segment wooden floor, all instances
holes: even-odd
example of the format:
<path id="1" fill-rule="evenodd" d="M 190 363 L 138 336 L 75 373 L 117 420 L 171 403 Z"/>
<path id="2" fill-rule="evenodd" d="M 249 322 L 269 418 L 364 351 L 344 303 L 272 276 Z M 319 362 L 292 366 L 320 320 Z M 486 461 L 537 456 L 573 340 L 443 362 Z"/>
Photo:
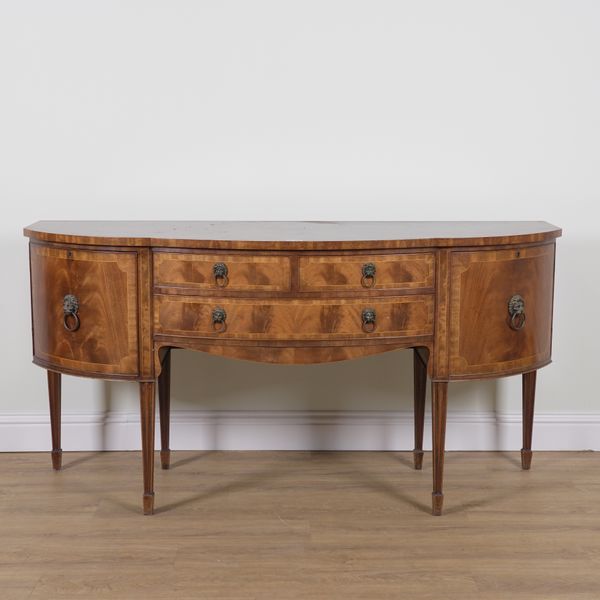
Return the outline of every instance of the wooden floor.
<path id="1" fill-rule="evenodd" d="M 600 453 L 535 453 L 531 472 L 520 471 L 518 453 L 448 453 L 446 468 L 446 515 L 430 517 L 431 459 L 426 453 L 423 472 L 412 471 L 410 453 L 210 452 L 174 452 L 171 471 L 156 471 L 157 515 L 142 517 L 140 453 L 65 453 L 62 472 L 51 471 L 49 454 L 0 454 L 0 599 L 7 600 L 26 598 L 147 599 L 294 599 L 323 600 L 350 599 L 571 600 L 600 598 Z"/>

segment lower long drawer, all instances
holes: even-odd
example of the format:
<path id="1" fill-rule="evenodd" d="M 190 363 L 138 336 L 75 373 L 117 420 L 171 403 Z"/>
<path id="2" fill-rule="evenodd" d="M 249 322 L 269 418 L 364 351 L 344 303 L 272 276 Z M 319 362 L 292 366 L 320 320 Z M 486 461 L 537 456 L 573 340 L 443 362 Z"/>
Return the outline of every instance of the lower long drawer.
<path id="1" fill-rule="evenodd" d="M 189 296 L 155 295 L 154 304 L 155 333 L 165 335 L 244 339 L 299 340 L 320 340 L 348 338 L 409 337 L 433 335 L 434 299 L 432 295 L 410 295 L 395 297 L 359 299 L 327 299 L 311 300 L 203 298 Z"/>

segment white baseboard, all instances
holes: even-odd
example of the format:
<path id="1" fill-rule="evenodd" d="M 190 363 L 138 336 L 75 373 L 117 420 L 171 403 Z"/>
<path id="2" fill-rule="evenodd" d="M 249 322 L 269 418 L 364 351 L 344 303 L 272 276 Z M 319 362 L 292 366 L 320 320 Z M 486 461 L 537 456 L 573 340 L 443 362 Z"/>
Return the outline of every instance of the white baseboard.
<path id="1" fill-rule="evenodd" d="M 411 450 L 413 446 L 413 416 L 409 411 L 193 411 L 173 411 L 171 418 L 171 449 L 195 450 Z M 62 446 L 65 451 L 140 450 L 140 423 L 138 413 L 116 411 L 107 413 L 62 413 Z M 446 443 L 447 450 L 518 450 L 521 446 L 521 413 L 465 412 L 449 412 L 448 417 Z M 541 413 L 535 417 L 533 448 L 537 450 L 600 450 L 600 412 L 594 413 Z M 0 413 L 0 452 L 43 451 L 50 449 L 50 429 L 48 413 Z M 426 415 L 425 448 L 431 447 L 430 415 Z"/>

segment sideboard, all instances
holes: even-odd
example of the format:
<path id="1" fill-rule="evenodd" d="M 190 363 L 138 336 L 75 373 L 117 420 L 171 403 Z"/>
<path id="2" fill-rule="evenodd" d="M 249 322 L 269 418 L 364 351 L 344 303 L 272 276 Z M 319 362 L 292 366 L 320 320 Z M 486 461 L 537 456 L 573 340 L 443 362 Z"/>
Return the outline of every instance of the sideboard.
<path id="1" fill-rule="evenodd" d="M 443 476 L 448 384 L 452 381 L 522 374 L 523 430 L 522 469 L 530 469 L 536 372 L 551 361 L 555 243 L 562 230 L 545 222 L 260 222 L 40 221 L 24 229 L 29 240 L 34 363 L 47 369 L 54 470 L 61 470 L 61 374 L 139 382 L 143 473 L 143 513 L 154 513 L 154 465 L 155 397 L 158 389 L 162 468 L 169 469 L 170 349 L 186 348 L 238 359 L 288 364 L 320 363 L 347 360 L 403 348 L 414 349 L 414 467 L 422 468 L 426 378 L 432 379 L 433 486 L 432 514 L 441 515 L 443 504 Z"/>

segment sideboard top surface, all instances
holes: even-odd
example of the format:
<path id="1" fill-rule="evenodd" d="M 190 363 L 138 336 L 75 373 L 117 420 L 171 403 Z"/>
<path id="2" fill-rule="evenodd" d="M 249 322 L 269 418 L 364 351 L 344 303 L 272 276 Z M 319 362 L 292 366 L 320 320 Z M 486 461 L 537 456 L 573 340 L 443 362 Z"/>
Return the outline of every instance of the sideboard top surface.
<path id="1" fill-rule="evenodd" d="M 35 240 L 50 242 L 93 245 L 105 245 L 256 250 L 283 250 L 390 249 L 518 244 L 535 243 L 549 241 L 562 235 L 561 229 L 543 221 L 285 221 L 39 221 L 24 229 L 24 234 Z"/>

